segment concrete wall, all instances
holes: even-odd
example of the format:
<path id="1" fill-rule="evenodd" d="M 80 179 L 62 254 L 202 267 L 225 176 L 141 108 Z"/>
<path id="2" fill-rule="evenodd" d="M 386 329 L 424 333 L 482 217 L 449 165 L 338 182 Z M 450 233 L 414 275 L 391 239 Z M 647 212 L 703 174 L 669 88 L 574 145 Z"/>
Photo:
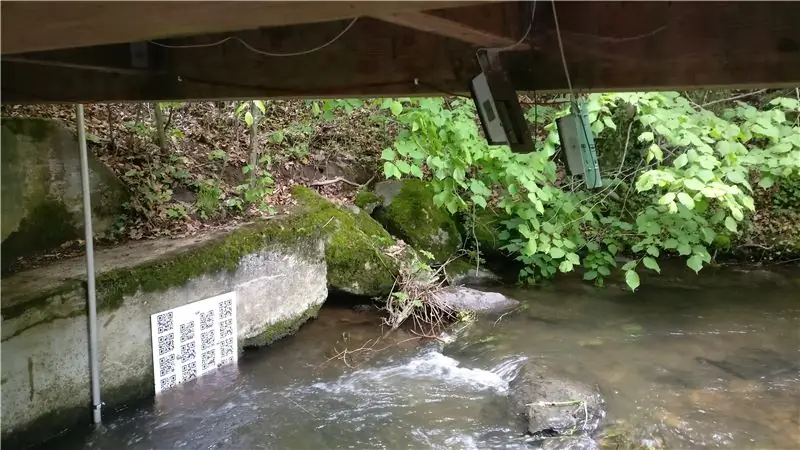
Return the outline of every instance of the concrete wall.
<path id="1" fill-rule="evenodd" d="M 292 332 L 317 311 L 327 297 L 324 241 L 308 235 L 290 246 L 261 239 L 257 250 L 235 257 L 235 264 L 190 278 L 183 283 L 165 289 L 150 291 L 144 286 L 123 296 L 121 303 L 112 305 L 100 298 L 99 324 L 102 391 L 106 408 L 112 408 L 128 401 L 152 396 L 154 391 L 150 320 L 151 314 L 234 290 L 238 293 L 238 336 L 240 344 L 265 344 Z M 84 282 L 85 260 L 78 258 L 2 279 L 2 435 L 4 444 L 18 444 L 30 440 L 41 441 L 44 436 L 79 422 L 88 424 L 90 420 L 90 383 Z M 105 285 L 119 281 L 120 268 L 141 279 L 141 267 L 153 267 L 167 276 L 170 272 L 185 269 L 170 263 L 191 253 L 189 260 L 210 258 L 214 251 L 235 252 L 225 248 L 232 238 L 226 240 L 159 241 L 98 253 L 98 266 L 100 274 L 117 274 L 97 280 L 100 295 L 111 295 Z"/>
<path id="2" fill-rule="evenodd" d="M 60 121 L 37 118 L 3 118 L 2 123 L 2 151 L 0 155 L 2 190 L 2 265 L 4 270 L 16 258 L 55 248 L 64 242 L 82 237 L 83 223 L 83 212 L 79 146 L 74 130 L 67 129 Z M 94 231 L 98 237 L 106 234 L 115 221 L 127 196 L 126 188 L 105 165 L 90 152 L 89 157 L 89 167 Z M 61 222 L 59 227 L 52 226 L 54 222 Z"/>

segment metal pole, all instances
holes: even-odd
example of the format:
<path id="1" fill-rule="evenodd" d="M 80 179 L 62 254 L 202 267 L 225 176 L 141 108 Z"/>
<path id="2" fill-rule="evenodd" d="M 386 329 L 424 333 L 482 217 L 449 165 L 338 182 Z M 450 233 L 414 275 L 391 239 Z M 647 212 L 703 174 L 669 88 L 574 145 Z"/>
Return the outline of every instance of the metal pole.
<path id="1" fill-rule="evenodd" d="M 89 322 L 89 341 L 92 403 L 93 420 L 95 424 L 101 424 L 100 372 L 98 353 L 97 317 L 96 306 L 96 295 L 92 224 L 91 195 L 89 179 L 88 158 L 85 131 L 84 109 L 82 104 L 77 104 L 76 108 L 78 135 L 80 150 L 81 171 L 86 249 L 88 306 Z"/>

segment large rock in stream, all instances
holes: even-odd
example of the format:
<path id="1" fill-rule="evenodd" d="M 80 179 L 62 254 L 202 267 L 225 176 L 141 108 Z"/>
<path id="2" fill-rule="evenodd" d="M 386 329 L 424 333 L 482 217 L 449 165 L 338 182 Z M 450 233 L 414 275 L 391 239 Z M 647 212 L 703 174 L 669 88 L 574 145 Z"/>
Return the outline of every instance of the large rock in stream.
<path id="1" fill-rule="evenodd" d="M 450 309 L 461 312 L 490 313 L 500 313 L 508 311 L 518 306 L 519 302 L 502 294 L 494 292 L 486 292 L 462 286 L 457 286 L 444 289 L 437 294 L 442 302 L 446 303 Z"/>
<path id="2" fill-rule="evenodd" d="M 416 249 L 431 252 L 436 262 L 444 262 L 460 248 L 462 239 L 455 221 L 445 210 L 436 207 L 433 200 L 434 194 L 430 186 L 420 180 L 405 180 L 403 181 L 386 181 L 375 184 L 373 198 L 363 194 L 357 203 L 361 207 L 375 206 L 372 214 L 391 234 L 402 239 Z"/>
<path id="3" fill-rule="evenodd" d="M 602 396 L 596 387 L 551 373 L 541 362 L 529 362 L 522 366 L 518 374 L 509 386 L 509 402 L 513 413 L 525 421 L 527 433 L 548 442 L 549 448 L 569 448 L 560 445 L 571 442 L 575 445 L 597 430 L 605 416 L 604 403 Z M 576 448 L 592 448 L 578 445 Z"/>
<path id="4" fill-rule="evenodd" d="M 58 247 L 61 243 L 83 237 L 83 211 L 79 145 L 74 133 L 55 120 L 32 118 L 3 118 L 2 123 L 2 251 L 2 265 L 5 269 L 17 258 Z M 110 170 L 90 152 L 89 157 L 89 172 L 94 232 L 96 236 L 103 236 L 114 223 L 127 196 L 126 189 Z"/>
<path id="5" fill-rule="evenodd" d="M 391 292 L 398 270 L 398 258 L 406 256 L 402 255 L 389 256 L 389 249 L 396 243 L 391 235 L 367 213 L 357 208 L 350 209 L 335 205 L 309 188 L 297 186 L 292 191 L 293 196 L 306 210 L 306 226 L 320 228 L 327 237 L 325 255 L 327 264 L 328 284 L 331 289 L 349 294 L 374 297 L 387 295 Z"/>

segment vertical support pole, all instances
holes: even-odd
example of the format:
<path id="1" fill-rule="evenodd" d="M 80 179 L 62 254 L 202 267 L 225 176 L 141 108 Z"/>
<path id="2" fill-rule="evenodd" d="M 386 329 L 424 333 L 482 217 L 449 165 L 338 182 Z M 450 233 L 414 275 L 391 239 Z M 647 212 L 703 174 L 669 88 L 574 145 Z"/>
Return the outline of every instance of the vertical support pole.
<path id="1" fill-rule="evenodd" d="M 77 104 L 76 109 L 78 136 L 80 151 L 81 173 L 83 200 L 87 272 L 88 318 L 91 383 L 91 393 L 93 420 L 95 424 L 101 424 L 100 371 L 99 366 L 95 276 L 91 200 L 91 193 L 89 179 L 88 157 L 85 132 L 84 108 L 82 104 Z"/>

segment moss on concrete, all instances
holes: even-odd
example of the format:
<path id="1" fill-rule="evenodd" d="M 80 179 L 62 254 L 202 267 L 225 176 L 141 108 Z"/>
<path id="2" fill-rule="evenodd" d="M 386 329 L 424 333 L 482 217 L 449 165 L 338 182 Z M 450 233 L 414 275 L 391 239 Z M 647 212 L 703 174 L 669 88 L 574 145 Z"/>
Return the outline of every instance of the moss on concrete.
<path id="1" fill-rule="evenodd" d="M 436 207 L 433 200 L 434 194 L 428 185 L 420 180 L 408 180 L 403 182 L 402 188 L 388 206 L 379 208 L 375 211 L 375 218 L 393 234 L 401 238 L 415 248 L 432 253 L 438 262 L 444 261 L 458 250 L 461 245 L 461 236 L 454 220 L 446 211 Z"/>
<path id="2" fill-rule="evenodd" d="M 17 230 L 9 235 L 2 243 L 2 268 L 4 272 L 17 258 L 26 256 L 56 247 L 64 242 L 79 238 L 82 234 L 73 224 L 73 216 L 60 201 L 52 198 L 46 198 L 37 205 L 20 223 Z"/>
<path id="3" fill-rule="evenodd" d="M 167 256 L 159 260 L 135 267 L 119 269 L 101 274 L 97 277 L 98 309 L 115 309 L 122 305 L 124 296 L 133 295 L 138 291 L 149 292 L 160 292 L 170 288 L 184 285 L 187 281 L 200 276 L 224 270 L 232 271 L 236 269 L 243 257 L 267 248 L 283 248 L 296 254 L 304 255 L 312 259 L 316 258 L 316 231 L 305 214 L 300 214 L 260 222 L 252 226 L 235 231 L 221 238 L 180 254 Z"/>
<path id="4" fill-rule="evenodd" d="M 353 294 L 375 296 L 388 293 L 393 286 L 396 270 L 396 263 L 383 253 L 384 249 L 395 242 L 385 229 L 369 215 L 362 211 L 355 213 L 340 208 L 323 198 L 310 189 L 298 186 L 292 190 L 293 197 L 306 208 L 305 220 L 308 226 L 315 226 L 328 236 L 328 243 L 326 247 L 326 257 L 329 285 L 336 289 Z"/>
<path id="5" fill-rule="evenodd" d="M 53 133 L 56 122 L 51 119 L 41 118 L 32 118 L 16 117 L 14 118 L 3 118 L 1 122 L 2 127 L 6 127 L 15 134 L 28 136 L 36 142 L 40 142 L 46 140 Z"/>
<path id="6" fill-rule="evenodd" d="M 323 303 L 320 304 L 309 309 L 303 313 L 280 321 L 267 327 L 263 332 L 256 336 L 246 340 L 244 344 L 244 348 L 255 348 L 269 345 L 278 340 L 295 333 L 303 324 L 312 319 L 316 318 Z"/>

